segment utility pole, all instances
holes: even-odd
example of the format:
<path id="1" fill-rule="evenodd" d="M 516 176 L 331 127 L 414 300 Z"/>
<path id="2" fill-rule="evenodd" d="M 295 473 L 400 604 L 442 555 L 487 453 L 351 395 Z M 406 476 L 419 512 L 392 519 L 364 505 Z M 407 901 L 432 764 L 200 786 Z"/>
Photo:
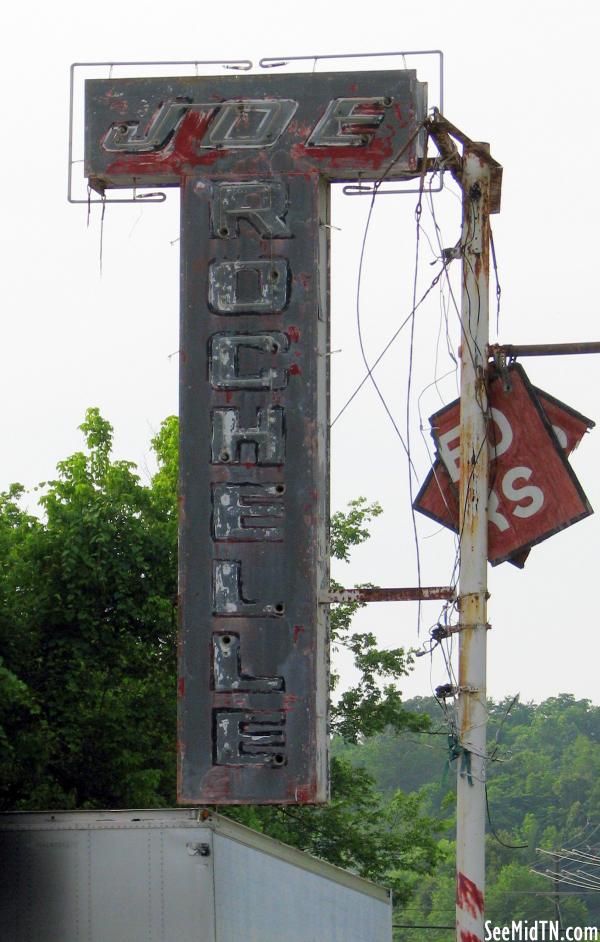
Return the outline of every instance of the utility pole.
<path id="1" fill-rule="evenodd" d="M 489 415 L 486 383 L 489 354 L 489 299 L 490 213 L 499 212 L 502 168 L 490 157 L 488 144 L 473 142 L 441 115 L 435 114 L 429 129 L 442 158 L 442 164 L 450 170 L 462 190 L 463 215 L 460 248 L 462 263 L 461 336 L 460 440 L 459 682 L 457 703 L 459 754 L 457 774 L 456 930 L 456 942 L 480 942 L 484 937 L 486 795 L 485 791 L 487 718 L 486 689 L 487 583 L 489 462 L 487 435 Z M 462 157 L 458 152 L 455 142 L 462 144 Z"/>
<path id="2" fill-rule="evenodd" d="M 476 152 L 465 146 L 463 154 L 462 188 L 463 192 L 461 340 L 460 443 L 459 685 L 457 705 L 460 754 L 457 773 L 457 849 L 456 872 L 457 881 L 456 912 L 458 942 L 483 940 L 485 876 L 485 766 L 487 718 L 486 695 L 487 575 L 488 522 L 487 514 L 489 467 L 487 437 L 488 407 L 486 385 L 489 333 L 489 231 L 490 165 L 482 156 L 480 144 Z"/>

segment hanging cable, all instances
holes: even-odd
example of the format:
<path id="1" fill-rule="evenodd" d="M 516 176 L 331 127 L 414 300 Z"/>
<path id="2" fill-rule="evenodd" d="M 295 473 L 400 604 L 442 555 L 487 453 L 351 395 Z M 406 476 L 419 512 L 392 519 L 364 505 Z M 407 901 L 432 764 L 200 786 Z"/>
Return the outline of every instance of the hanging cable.
<path id="1" fill-rule="evenodd" d="M 488 793 L 487 781 L 485 784 L 485 793 L 486 809 L 489 827 L 492 835 L 500 845 L 508 849 L 526 849 L 530 846 L 527 844 L 510 844 L 502 840 L 497 833 L 492 823 L 491 818 Z"/>
<path id="2" fill-rule="evenodd" d="M 409 495 L 412 525 L 414 538 L 418 588 L 421 588 L 421 568 L 420 551 L 416 518 L 416 514 L 414 506 L 413 472 L 414 467 L 411 457 L 411 437 L 410 433 L 411 417 L 410 413 L 414 354 L 415 324 L 415 316 L 413 312 L 410 323 L 409 356 L 409 362 L 406 397 L 406 437 L 408 461 L 408 473 Z M 416 231 L 415 261 L 414 268 L 412 307 L 414 313 L 417 297 L 417 293 L 421 223 L 423 191 L 426 165 L 424 161 L 420 180 L 418 201 L 415 209 Z M 417 636 L 420 632 L 422 603 L 419 599 L 417 609 Z M 426 130 L 424 153 L 427 153 L 428 136 Z"/>
<path id="3" fill-rule="evenodd" d="M 501 295 L 502 291 L 499 279 L 497 261 L 493 235 L 492 229 L 490 225 L 490 244 L 492 260 L 495 275 L 496 293 L 496 335 L 499 336 L 499 323 L 500 315 Z"/>
<path id="4" fill-rule="evenodd" d="M 414 310 L 409 313 L 391 337 L 383 349 L 367 370 L 363 378 L 343 406 L 336 415 L 330 424 L 330 428 L 334 425 L 346 410 L 367 381 L 372 377 L 372 373 L 403 330 L 409 322 L 415 311 L 420 307 L 436 285 L 437 285 L 446 267 L 449 262 L 443 262 L 440 269 L 428 287 L 419 300 Z"/>

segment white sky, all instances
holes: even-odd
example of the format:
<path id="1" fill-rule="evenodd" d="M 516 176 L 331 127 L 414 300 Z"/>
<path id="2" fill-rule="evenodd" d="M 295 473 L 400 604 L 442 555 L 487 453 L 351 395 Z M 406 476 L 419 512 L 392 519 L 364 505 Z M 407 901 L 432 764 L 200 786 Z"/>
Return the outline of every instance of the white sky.
<path id="1" fill-rule="evenodd" d="M 96 206 L 86 226 L 86 208 L 66 202 L 69 66 L 72 61 L 230 58 L 440 48 L 445 54 L 445 114 L 472 138 L 491 142 L 492 154 L 505 166 L 501 213 L 493 221 L 503 294 L 499 340 L 510 343 L 598 340 L 593 273 L 598 196 L 594 168 L 599 133 L 596 112 L 598 7 L 587 0 L 479 3 L 380 4 L 372 10 L 309 0 L 296 7 L 232 0 L 226 5 L 58 2 L 11 5 L 3 14 L 0 65 L 4 92 L 2 166 L 3 345 L 0 376 L 3 442 L 0 488 L 17 479 L 29 487 L 53 475 L 56 462 L 82 446 L 78 427 L 87 406 L 97 405 L 115 427 L 117 456 L 137 461 L 144 476 L 152 470 L 148 441 L 166 415 L 177 411 L 177 357 L 168 358 L 178 347 L 178 199 L 173 190 L 164 206 L 109 206 L 104 220 L 102 277 L 99 270 L 100 214 Z M 538 699 L 565 691 L 600 702 L 597 691 L 598 619 L 593 593 L 600 542 L 600 517 L 593 516 L 534 549 L 523 573 L 505 564 L 490 573 L 489 693 L 497 697 L 520 691 L 523 699 Z M 381 501 L 386 514 L 373 526 L 373 538 L 337 576 L 341 582 L 370 581 L 383 586 L 415 585 L 415 559 L 405 454 L 372 389 L 367 386 L 333 430 L 332 506 L 336 510 L 358 494 Z M 367 350 L 374 356 L 410 310 L 415 249 L 414 196 L 379 198 L 367 243 L 361 311 Z M 368 200 L 334 194 L 333 273 L 334 350 L 333 413 L 362 376 L 356 333 L 356 274 Z M 586 357 L 523 361 L 533 382 L 600 422 L 597 359 Z M 450 367 L 442 343 L 436 365 L 441 296 L 438 290 L 417 317 L 412 399 Z M 436 619 L 438 606 L 425 605 L 420 639 L 413 605 L 371 605 L 358 624 L 377 631 L 383 644 L 418 645 Z M 423 518 L 420 527 L 424 584 L 446 584 L 454 562 L 453 540 Z M 404 339 L 393 347 L 377 375 L 392 410 L 403 430 L 409 349 Z M 600 429 L 586 438 L 571 460 L 593 506 L 600 507 Z M 421 659 L 404 692 L 426 695 L 446 678 L 440 657 Z M 455 187 L 433 199 L 448 247 L 458 239 L 460 208 Z M 428 469 L 427 451 L 414 408 L 410 430 L 421 481 Z M 419 284 L 424 289 L 433 275 L 431 250 L 422 238 Z M 433 387 L 422 396 L 423 419 L 440 406 Z M 452 377 L 439 386 L 447 401 L 457 395 Z M 450 310 L 450 336 L 458 343 L 457 315 Z M 431 214 L 424 210 L 423 224 L 432 234 Z"/>

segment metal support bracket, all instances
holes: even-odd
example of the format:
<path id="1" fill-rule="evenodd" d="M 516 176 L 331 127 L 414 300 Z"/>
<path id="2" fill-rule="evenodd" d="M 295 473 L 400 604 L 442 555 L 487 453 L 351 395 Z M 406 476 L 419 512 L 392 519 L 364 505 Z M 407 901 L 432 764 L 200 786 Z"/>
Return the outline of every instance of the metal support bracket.
<path id="1" fill-rule="evenodd" d="M 349 603 L 356 602 L 362 603 L 388 601 L 455 601 L 457 596 L 455 588 L 447 586 L 436 587 L 378 588 L 365 588 L 343 589 L 335 591 L 321 593 L 319 597 L 319 604 Z"/>
<path id="2" fill-rule="evenodd" d="M 483 598 L 487 601 L 490 597 L 490 593 L 486 591 L 484 592 L 463 593 L 458 599 L 458 606 L 459 610 L 462 610 L 464 604 L 472 600 L 478 602 Z"/>
<path id="3" fill-rule="evenodd" d="M 448 169 L 456 181 L 462 187 L 463 173 L 463 160 L 456 146 L 456 142 L 462 145 L 464 149 L 477 156 L 488 164 L 490 171 L 489 214 L 500 213 L 500 202 L 503 167 L 492 158 L 486 145 L 472 140 L 444 117 L 440 111 L 434 109 L 433 115 L 429 121 L 428 126 L 429 135 L 434 141 L 442 159 L 444 169 Z"/>
<path id="4" fill-rule="evenodd" d="M 493 344 L 488 347 L 488 355 L 496 362 L 511 361 L 519 357 L 594 354 L 600 353 L 600 342 L 581 342 L 550 344 L 524 344 L 520 345 L 506 344 Z"/>

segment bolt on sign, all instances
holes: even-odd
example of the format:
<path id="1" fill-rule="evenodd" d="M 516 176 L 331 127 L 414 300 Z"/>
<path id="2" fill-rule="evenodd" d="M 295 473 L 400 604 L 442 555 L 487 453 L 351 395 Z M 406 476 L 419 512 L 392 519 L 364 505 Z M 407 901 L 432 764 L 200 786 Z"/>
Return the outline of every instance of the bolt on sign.
<path id="1" fill-rule="evenodd" d="M 521 365 L 513 364 L 504 375 L 497 375 L 489 384 L 488 396 L 491 412 L 489 427 L 490 467 L 490 490 L 488 506 L 488 557 L 493 566 L 506 560 L 522 568 L 532 546 L 592 513 L 592 509 L 568 461 L 568 457 L 594 422 L 530 383 Z M 414 502 L 415 508 L 458 533 L 459 521 L 458 483 L 459 475 L 460 404 L 458 400 L 429 418 L 437 452 L 436 461 Z"/>
<path id="2" fill-rule="evenodd" d="M 93 189 L 174 185 L 181 189 L 180 519 L 179 540 L 179 801 L 183 803 L 304 803 L 328 800 L 327 728 L 328 664 L 326 608 L 317 598 L 328 589 L 328 352 L 329 182 L 413 177 L 423 154 L 422 122 L 426 115 L 426 89 L 411 70 L 389 72 L 90 80 L 86 84 L 86 174 Z"/>

